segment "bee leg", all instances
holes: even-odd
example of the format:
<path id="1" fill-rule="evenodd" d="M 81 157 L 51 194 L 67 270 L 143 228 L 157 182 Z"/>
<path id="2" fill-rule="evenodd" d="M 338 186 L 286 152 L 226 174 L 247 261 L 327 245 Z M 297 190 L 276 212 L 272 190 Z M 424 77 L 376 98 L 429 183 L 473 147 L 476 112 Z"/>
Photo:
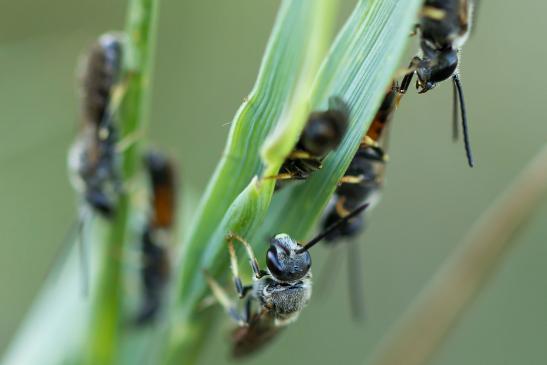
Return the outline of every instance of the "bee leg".
<path id="1" fill-rule="evenodd" d="M 349 175 L 345 175 L 347 176 L 343 176 L 339 181 L 339 184 L 358 184 L 364 181 L 365 179 L 363 175 L 353 176 Z"/>
<path id="2" fill-rule="evenodd" d="M 234 304 L 230 299 L 225 291 L 215 279 L 206 271 L 203 272 L 205 276 L 208 284 L 211 290 L 213 295 L 216 299 L 222 306 L 225 309 L 226 313 L 238 323 L 238 325 L 243 326 L 247 323 L 245 318 L 238 312 L 237 308 Z"/>
<path id="3" fill-rule="evenodd" d="M 340 197 L 337 201 L 335 207 L 337 213 L 339 217 L 346 217 L 350 212 L 345 206 L 346 198 L 344 197 Z"/>
<path id="4" fill-rule="evenodd" d="M 227 237 L 230 242 L 234 239 L 242 243 L 245 248 L 250 260 L 251 267 L 256 278 L 259 279 L 263 277 L 263 276 L 267 274 L 266 272 L 260 269 L 259 265 L 253 250 L 250 244 L 237 234 L 230 232 Z"/>
<path id="5" fill-rule="evenodd" d="M 248 298 L 246 302 L 245 301 L 244 314 L 245 323 L 250 324 L 252 317 L 252 298 Z"/>
<path id="6" fill-rule="evenodd" d="M 315 158 L 308 152 L 299 150 L 295 150 L 291 152 L 287 158 L 290 159 L 294 160 L 307 159 L 311 159 Z"/>
<path id="7" fill-rule="evenodd" d="M 370 137 L 366 135 L 361 139 L 360 146 L 363 147 L 372 146 L 370 147 L 378 148 L 380 147 L 378 142 Z"/>
<path id="8" fill-rule="evenodd" d="M 282 173 L 280 174 L 263 177 L 263 179 L 267 179 L 284 180 L 289 180 L 296 179 L 296 176 L 290 173 Z"/>
<path id="9" fill-rule="evenodd" d="M 410 63 L 408 69 L 409 71 L 404 77 L 399 88 L 399 93 L 403 94 L 407 91 L 409 87 L 415 72 L 421 60 L 419 57 L 415 56 Z"/>
<path id="10" fill-rule="evenodd" d="M 418 33 L 419 28 L 420 30 L 420 25 L 419 23 L 415 23 L 409 35 L 411 37 L 413 37 L 417 35 Z"/>
<path id="11" fill-rule="evenodd" d="M 234 283 L 236 291 L 240 299 L 244 298 L 250 289 L 252 289 L 252 286 L 244 286 L 239 275 L 237 258 L 234 247 L 233 243 L 230 239 L 229 243 L 229 249 L 231 268 Z"/>

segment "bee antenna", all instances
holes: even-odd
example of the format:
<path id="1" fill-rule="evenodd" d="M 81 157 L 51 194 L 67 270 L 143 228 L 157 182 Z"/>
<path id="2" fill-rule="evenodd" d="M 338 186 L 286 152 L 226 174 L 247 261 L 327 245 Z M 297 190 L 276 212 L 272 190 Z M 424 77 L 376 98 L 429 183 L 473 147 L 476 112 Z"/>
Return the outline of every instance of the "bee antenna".
<path id="1" fill-rule="evenodd" d="M 458 100 L 458 93 L 455 81 L 453 84 L 453 90 L 452 123 L 452 138 L 453 142 L 457 142 L 459 139 L 459 121 Z"/>
<path id="2" fill-rule="evenodd" d="M 332 224 L 326 229 L 315 237 L 306 243 L 303 247 L 296 251 L 297 253 L 301 253 L 308 250 L 341 226 L 343 224 L 358 215 L 369 206 L 369 203 L 364 203 L 352 211 L 347 215 Z"/>
<path id="3" fill-rule="evenodd" d="M 454 74 L 452 78 L 455 86 L 455 90 L 458 96 L 459 100 L 461 116 L 462 123 L 462 127 L 464 142 L 465 149 L 468 162 L 469 166 L 472 167 L 474 166 L 474 162 L 470 144 L 468 131 L 467 116 L 464 98 L 463 93 L 463 89 L 458 74 Z"/>

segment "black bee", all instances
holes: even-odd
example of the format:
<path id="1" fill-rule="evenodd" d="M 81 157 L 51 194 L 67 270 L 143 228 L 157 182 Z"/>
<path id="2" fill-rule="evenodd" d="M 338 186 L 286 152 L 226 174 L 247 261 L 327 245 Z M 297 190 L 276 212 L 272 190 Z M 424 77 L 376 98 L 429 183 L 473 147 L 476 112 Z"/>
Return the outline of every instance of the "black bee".
<path id="1" fill-rule="evenodd" d="M 379 194 L 382 187 L 387 156 L 381 144 L 383 133 L 389 125 L 400 100 L 401 95 L 396 84 L 392 83 L 385 96 L 380 107 L 348 168 L 335 191 L 334 202 L 326 213 L 323 223 L 324 229 L 339 220 L 364 202 L 368 202 L 373 206 L 379 199 Z M 326 238 L 325 243 L 330 244 L 336 242 L 341 238 L 350 238 L 361 232 L 363 221 L 356 219 L 341 225 Z"/>
<path id="2" fill-rule="evenodd" d="M 104 34 L 91 48 L 83 69 L 81 90 L 82 100 L 81 104 L 82 112 L 80 134 L 69 152 L 69 167 L 73 184 L 87 205 L 95 212 L 104 217 L 109 218 L 114 214 L 120 181 L 119 176 L 119 162 L 116 146 L 118 139 L 118 133 L 110 106 L 112 102 L 112 95 L 114 87 L 119 80 L 122 52 L 122 43 L 120 38 L 113 34 Z"/>
<path id="3" fill-rule="evenodd" d="M 151 199 L 151 210 L 149 214 L 149 220 L 142 234 L 141 242 L 142 264 L 141 274 L 143 295 L 142 304 L 136 319 L 136 324 L 143 324 L 150 323 L 157 315 L 161 306 L 165 287 L 168 281 L 170 272 L 169 249 L 170 234 L 175 224 L 176 208 L 176 196 L 177 182 L 175 169 L 171 161 L 161 154 L 155 153 L 148 153 L 145 158 L 145 164 L 149 176 L 152 194 Z"/>
<path id="4" fill-rule="evenodd" d="M 387 155 L 383 147 L 387 138 L 384 132 L 389 126 L 400 100 L 401 95 L 396 83 L 392 83 L 387 91 L 383 101 L 357 151 L 343 177 L 323 218 L 322 225 L 325 228 L 340 220 L 365 202 L 371 206 L 376 205 L 380 198 L 380 192 L 383 184 Z M 357 249 L 354 242 L 349 242 L 349 263 L 348 263 L 352 312 L 355 319 L 361 319 L 363 306 L 360 266 Z M 328 235 L 324 242 L 330 246 L 335 246 L 344 240 L 353 238 L 363 231 L 365 224 L 365 217 L 346 221 Z"/>
<path id="5" fill-rule="evenodd" d="M 459 54 L 461 48 L 466 41 L 470 33 L 473 5 L 471 0 L 425 0 L 420 17 L 420 23 L 416 26 L 421 32 L 421 46 L 422 56 L 413 58 L 410 65 L 411 72 L 404 77 L 401 86 L 401 93 L 406 92 L 415 73 L 417 77 L 416 87 L 421 94 L 433 89 L 439 82 L 452 78 L 454 87 L 454 97 L 455 103 L 459 102 L 462 121 L 462 125 L 465 147 L 468 163 L 471 167 L 474 165 L 467 128 L 467 116 L 462 87 L 458 72 Z M 454 125 L 455 135 L 457 138 L 457 109 L 454 105 Z"/>
<path id="6" fill-rule="evenodd" d="M 110 220 L 115 213 L 118 197 L 121 190 L 120 185 L 120 163 L 117 150 L 118 137 L 118 129 L 114 120 L 113 105 L 113 96 L 114 90 L 120 79 L 122 54 L 122 40 L 117 34 L 105 34 L 91 47 L 83 65 L 81 77 L 81 114 L 80 129 L 77 139 L 70 149 L 68 156 L 68 164 L 70 179 L 81 198 L 78 221 L 76 227 L 80 237 L 82 267 L 84 280 L 84 292 L 87 292 L 88 270 L 86 257 L 86 247 L 83 237 L 84 225 L 92 212 Z"/>
<path id="7" fill-rule="evenodd" d="M 331 97 L 329 100 L 329 108 L 324 111 L 313 112 L 311 113 L 294 150 L 288 157 L 281 167 L 278 175 L 274 176 L 278 181 L 276 186 L 279 190 L 282 186 L 281 180 L 304 180 L 308 178 L 310 174 L 317 170 L 321 169 L 323 160 L 328 153 L 338 147 L 342 140 L 346 132 L 348 126 L 349 110 L 346 104 L 338 97 Z"/>
<path id="8" fill-rule="evenodd" d="M 232 353 L 234 357 L 242 357 L 252 354 L 268 343 L 278 334 L 280 330 L 296 320 L 310 298 L 312 289 L 311 272 L 311 257 L 308 250 L 344 223 L 361 213 L 368 205 L 364 204 L 353 211 L 307 243 L 302 245 L 286 234 L 279 234 L 272 238 L 266 256 L 267 270 L 261 270 L 250 244 L 236 234 L 228 234 L 228 239 L 232 273 L 236 291 L 241 300 L 245 300 L 244 309 L 242 314 L 220 285 L 206 273 L 206 277 L 214 295 L 227 312 L 238 324 L 232 335 L 233 346 Z M 244 287 L 239 276 L 237 259 L 232 241 L 234 239 L 243 244 L 250 259 L 250 263 L 254 274 L 252 284 Z"/>

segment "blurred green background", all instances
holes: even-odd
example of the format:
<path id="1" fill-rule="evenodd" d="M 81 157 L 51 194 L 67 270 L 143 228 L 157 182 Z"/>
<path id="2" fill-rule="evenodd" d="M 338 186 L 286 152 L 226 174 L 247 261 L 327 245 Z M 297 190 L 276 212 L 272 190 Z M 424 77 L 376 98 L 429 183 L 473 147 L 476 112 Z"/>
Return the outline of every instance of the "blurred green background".
<path id="1" fill-rule="evenodd" d="M 324 296 L 317 292 L 298 322 L 286 330 L 276 343 L 248 363 L 275 364 L 281 363 L 330 364 L 341 360 L 352 365 L 361 362 L 479 216 L 547 140 L 544 101 L 547 96 L 545 68 L 547 48 L 543 46 L 547 3 L 528 0 L 516 2 L 483 2 L 476 31 L 465 48 L 462 71 L 477 167 L 467 169 L 462 145 L 450 142 L 451 86 L 447 84 L 423 97 L 411 92 L 402 102 L 391 135 L 389 166 L 384 198 L 371 218 L 368 232 L 360 239 L 368 317 L 361 326 L 352 322 L 348 309 L 347 276 L 342 267 L 336 275 L 334 288 Z M 0 164 L 1 168 L 0 243 L 0 352 L 4 351 L 36 294 L 76 213 L 75 197 L 66 177 L 65 155 L 77 129 L 78 111 L 74 68 L 82 51 L 102 32 L 123 27 L 126 2 L 53 0 L 47 2 L 26 0 L 0 2 Z M 253 84 L 279 1 L 234 0 L 225 1 L 162 1 L 154 81 L 150 131 L 151 141 L 173 153 L 180 162 L 184 184 L 197 192 L 203 189 L 221 153 L 228 130 L 226 125 Z M 546 204 L 518 237 L 519 243 L 431 363 L 435 364 L 544 364 L 547 358 L 547 227 L 547 208 Z M 202 363 L 224 364 L 227 352 L 228 321 L 215 332 Z M 323 273 L 322 264 L 331 251 L 321 248 L 314 253 L 316 277 Z M 351 11 L 353 1 L 345 1 L 339 22 Z M 414 43 L 409 46 L 409 58 L 413 53 Z"/>

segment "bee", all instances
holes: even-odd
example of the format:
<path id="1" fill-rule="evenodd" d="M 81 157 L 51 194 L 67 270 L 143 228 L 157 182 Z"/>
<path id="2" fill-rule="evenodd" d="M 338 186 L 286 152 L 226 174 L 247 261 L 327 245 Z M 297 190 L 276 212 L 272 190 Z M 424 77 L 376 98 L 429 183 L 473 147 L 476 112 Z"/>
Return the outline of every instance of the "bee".
<path id="1" fill-rule="evenodd" d="M 119 160 L 116 148 L 119 136 L 114 120 L 111 108 L 113 88 L 119 80 L 122 52 L 122 43 L 120 37 L 114 34 L 104 34 L 91 48 L 84 65 L 81 82 L 81 125 L 78 137 L 69 152 L 68 164 L 72 183 L 86 204 L 93 211 L 106 218 L 111 218 L 114 214 L 120 182 L 119 171 Z"/>
<path id="2" fill-rule="evenodd" d="M 382 102 L 368 130 L 334 194 L 332 201 L 323 217 L 322 226 L 324 230 L 334 223 L 340 221 L 352 211 L 365 202 L 372 207 L 376 205 L 380 199 L 380 193 L 383 185 L 387 155 L 383 147 L 387 142 L 387 137 L 384 133 L 390 124 L 401 97 L 397 84 L 393 82 L 388 89 Z M 356 319 L 362 318 L 362 292 L 361 285 L 357 282 L 361 276 L 359 268 L 358 253 L 354 243 L 350 241 L 349 252 L 350 288 L 352 312 Z M 347 220 L 325 237 L 325 244 L 329 246 L 336 246 L 342 241 L 353 238 L 362 232 L 365 226 L 365 218 Z"/>
<path id="3" fill-rule="evenodd" d="M 420 17 L 420 23 L 416 26 L 421 32 L 421 45 L 422 57 L 417 56 L 412 59 L 409 67 L 412 71 L 405 76 L 401 84 L 401 93 L 406 92 L 415 73 L 417 77 L 416 86 L 419 93 L 424 93 L 434 88 L 437 84 L 450 78 L 453 82 L 454 102 L 453 125 L 456 139 L 457 135 L 458 113 L 456 104 L 459 103 L 466 155 L 469 166 L 473 167 L 474 163 L 468 134 L 467 115 L 462 86 L 458 70 L 460 51 L 470 34 L 473 5 L 472 0 L 425 0 Z"/>
<path id="4" fill-rule="evenodd" d="M 213 294 L 224 308 L 230 317 L 236 322 L 237 326 L 232 335 L 233 348 L 232 353 L 234 357 L 243 357 L 251 354 L 258 350 L 268 343 L 285 327 L 296 320 L 310 299 L 312 291 L 311 257 L 308 250 L 341 225 L 361 213 L 368 205 L 364 204 L 303 245 L 284 233 L 275 235 L 271 240 L 266 255 L 266 270 L 261 270 L 251 245 L 238 235 L 231 233 L 227 236 L 234 286 L 240 300 L 244 300 L 244 309 L 241 313 L 235 304 L 221 286 L 206 272 L 206 277 Z M 253 281 L 251 285 L 243 285 L 238 272 L 238 265 L 233 240 L 239 241 L 243 245 L 250 260 L 250 265 L 253 272 Z"/>
<path id="5" fill-rule="evenodd" d="M 325 216 L 323 223 L 324 229 L 339 220 L 365 201 L 373 206 L 379 199 L 380 191 L 383 185 L 387 154 L 382 146 L 383 133 L 390 124 L 401 97 L 398 85 L 394 81 L 388 89 L 381 104 L 354 157 L 350 163 L 334 194 L 335 205 L 333 203 Z M 325 243 L 330 244 L 336 242 L 341 238 L 350 238 L 360 233 L 363 225 L 363 220 L 353 220 L 342 224 L 326 238 Z"/>
<path id="6" fill-rule="evenodd" d="M 329 152 L 337 148 L 341 142 L 346 132 L 348 125 L 349 109 L 345 103 L 338 97 L 331 97 L 329 100 L 329 106 L 328 110 L 312 112 L 309 117 L 295 148 L 288 157 L 281 167 L 278 175 L 271 177 L 277 179 L 276 189 L 280 189 L 283 185 L 282 180 L 304 180 L 308 178 L 310 174 L 322 168 L 322 161 Z"/>
<path id="7" fill-rule="evenodd" d="M 175 167 L 171 161 L 159 153 L 149 152 L 145 157 L 145 164 L 151 187 L 151 210 L 149 214 L 149 218 L 141 237 L 141 259 L 142 263 L 141 276 L 143 295 L 142 303 L 135 322 L 140 325 L 149 323 L 155 319 L 161 307 L 164 291 L 170 275 L 169 247 L 170 234 L 175 224 L 176 208 L 176 197 L 177 181 Z"/>
<path id="8" fill-rule="evenodd" d="M 81 80 L 81 116 L 80 129 L 77 139 L 71 147 L 68 154 L 68 165 L 70 181 L 80 196 L 79 217 L 76 226 L 78 232 L 84 283 L 84 292 L 87 293 L 88 270 L 86 256 L 86 245 L 83 239 L 84 223 L 92 217 L 90 213 L 95 213 L 104 218 L 110 219 L 114 216 L 121 183 L 119 170 L 120 164 L 117 146 L 119 136 L 112 109 L 114 90 L 120 79 L 122 54 L 122 41 L 119 35 L 110 33 L 101 36 L 97 42 L 93 44 L 83 64 Z"/>

